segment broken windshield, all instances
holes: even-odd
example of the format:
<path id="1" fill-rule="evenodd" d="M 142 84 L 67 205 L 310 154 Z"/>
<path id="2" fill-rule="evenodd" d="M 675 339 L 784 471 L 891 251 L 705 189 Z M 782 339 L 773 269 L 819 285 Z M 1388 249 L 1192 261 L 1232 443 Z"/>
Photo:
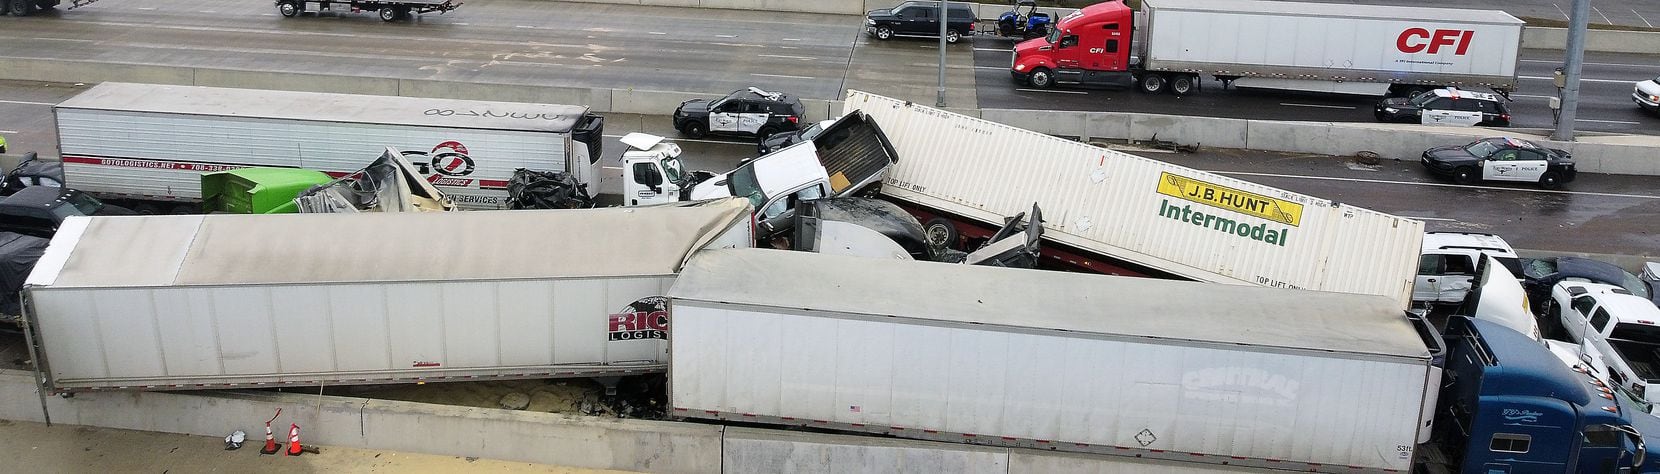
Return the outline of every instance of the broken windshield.
<path id="1" fill-rule="evenodd" d="M 754 208 L 760 208 L 765 202 L 766 198 L 758 182 L 752 163 L 733 170 L 728 176 L 727 183 L 733 196 L 748 198 Z"/>
<path id="2" fill-rule="evenodd" d="M 684 175 L 683 165 L 678 158 L 672 157 L 663 160 L 662 164 L 664 171 L 666 181 L 673 183 L 682 183 L 682 179 Z"/>

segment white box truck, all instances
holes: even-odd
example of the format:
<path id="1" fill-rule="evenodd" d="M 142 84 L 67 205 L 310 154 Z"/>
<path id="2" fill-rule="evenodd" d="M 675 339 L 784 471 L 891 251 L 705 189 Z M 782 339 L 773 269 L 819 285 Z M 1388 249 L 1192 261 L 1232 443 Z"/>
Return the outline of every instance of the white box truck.
<path id="1" fill-rule="evenodd" d="M 54 107 L 66 184 L 146 213 L 194 209 L 201 200 L 200 174 L 250 166 L 314 169 L 337 177 L 357 170 L 390 145 L 404 152 L 406 158 L 420 167 L 426 178 L 465 209 L 505 209 L 506 185 L 516 167 L 568 173 L 597 190 L 603 118 L 590 113 L 586 106 L 519 103 L 104 82 Z"/>
<path id="2" fill-rule="evenodd" d="M 58 392 L 117 389 L 174 390 L 294 385 L 400 383 L 511 378 L 597 377 L 662 372 L 667 368 L 665 292 L 688 255 L 696 249 L 750 246 L 749 204 L 740 198 L 687 205 L 579 210 L 408 213 L 75 217 L 61 228 L 24 285 L 26 330 L 42 350 L 33 356 L 49 389 Z"/>
<path id="3" fill-rule="evenodd" d="M 1227 85 L 1320 92 L 1371 95 L 1408 95 L 1435 87 L 1492 88 L 1505 95 L 1516 87 L 1523 21 L 1503 11 L 1462 8 L 1430 8 L 1422 6 L 1364 5 L 1256 0 L 1144 0 L 1141 25 L 1134 20 L 1132 10 L 1122 2 L 1101 2 L 1064 16 L 1046 36 L 1017 44 L 1010 67 L 1015 81 L 1040 88 L 1065 83 L 1135 86 L 1143 92 L 1197 93 L 1201 76 L 1210 75 Z"/>
<path id="4" fill-rule="evenodd" d="M 1176 165 L 860 91 L 848 91 L 845 110 L 859 110 L 881 123 L 900 159 L 889 171 L 879 193 L 906 208 L 923 221 L 930 240 L 949 245 L 986 239 L 1001 227 L 1004 217 L 1021 213 L 1036 203 L 1045 211 L 1043 256 L 1047 267 L 1126 275 L 1155 276 L 1213 282 L 1382 295 L 1400 301 L 1402 309 L 1409 306 L 1423 233 L 1422 222 Z"/>
<path id="5" fill-rule="evenodd" d="M 1419 442 L 1427 440 L 1442 376 L 1425 334 L 1433 328 L 1411 323 L 1395 300 L 1386 297 L 813 254 L 762 249 L 699 251 L 670 288 L 670 405 L 674 416 L 878 433 L 910 438 L 1125 455 L 1305 471 L 1407 470 Z"/>

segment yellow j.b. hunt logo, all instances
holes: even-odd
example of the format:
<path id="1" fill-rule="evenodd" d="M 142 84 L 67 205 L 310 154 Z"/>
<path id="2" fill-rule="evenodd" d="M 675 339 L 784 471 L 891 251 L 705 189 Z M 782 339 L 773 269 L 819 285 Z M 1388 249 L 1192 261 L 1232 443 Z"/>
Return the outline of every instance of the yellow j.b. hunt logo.
<path id="1" fill-rule="evenodd" d="M 1303 208 L 1301 204 L 1244 191 L 1162 171 L 1157 190 L 1160 194 L 1258 217 L 1293 226 L 1299 226 Z"/>

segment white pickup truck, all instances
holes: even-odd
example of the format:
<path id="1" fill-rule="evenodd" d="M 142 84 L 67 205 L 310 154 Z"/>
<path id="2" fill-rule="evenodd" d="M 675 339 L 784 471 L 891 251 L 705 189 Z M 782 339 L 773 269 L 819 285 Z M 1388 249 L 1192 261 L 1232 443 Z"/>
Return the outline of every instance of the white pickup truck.
<path id="1" fill-rule="evenodd" d="M 1660 401 L 1660 393 L 1650 394 L 1647 387 L 1660 383 L 1660 309 L 1644 298 L 1636 296 L 1617 286 L 1579 281 L 1565 281 L 1554 286 L 1544 312 L 1547 318 L 1555 314 L 1570 342 L 1579 342 L 1596 350 L 1608 366 L 1610 382 L 1626 391 L 1636 399 L 1650 404 Z"/>

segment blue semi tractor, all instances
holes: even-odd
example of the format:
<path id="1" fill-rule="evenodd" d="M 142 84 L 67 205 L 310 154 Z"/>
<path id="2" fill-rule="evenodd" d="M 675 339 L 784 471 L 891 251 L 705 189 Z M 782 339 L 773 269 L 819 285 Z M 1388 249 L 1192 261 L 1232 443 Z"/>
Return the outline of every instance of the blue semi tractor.
<path id="1" fill-rule="evenodd" d="M 1496 473 L 1581 473 L 1648 472 L 1655 467 L 1644 464 L 1646 447 L 1632 422 L 1654 424 L 1654 420 L 1637 418 L 1653 416 L 1622 407 L 1609 387 L 1594 378 L 1569 368 L 1534 339 L 1490 321 L 1454 316 L 1449 319 L 1443 336 L 1448 346 L 1443 387 L 1438 404 L 1434 435 L 1427 449 L 1419 449 L 1421 465 L 1429 472 Z"/>

